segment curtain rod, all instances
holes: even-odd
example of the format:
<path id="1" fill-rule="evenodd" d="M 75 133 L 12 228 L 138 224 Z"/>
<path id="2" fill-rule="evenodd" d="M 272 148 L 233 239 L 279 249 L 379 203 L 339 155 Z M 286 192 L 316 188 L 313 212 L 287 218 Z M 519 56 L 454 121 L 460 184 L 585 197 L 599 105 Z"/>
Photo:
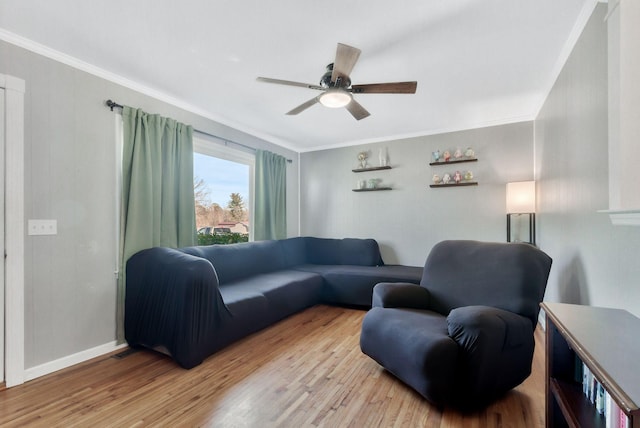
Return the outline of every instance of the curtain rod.
<path id="1" fill-rule="evenodd" d="M 255 148 L 247 145 L 230 140 L 210 133 L 199 130 L 194 128 L 194 132 L 214 138 L 221 140 L 225 145 L 229 143 L 233 144 L 255 152 L 256 150 Z M 116 108 L 123 108 L 123 106 L 109 99 L 105 103 L 107 107 L 109 107 L 112 112 Z M 291 164 L 293 161 L 287 158 L 286 161 Z"/>

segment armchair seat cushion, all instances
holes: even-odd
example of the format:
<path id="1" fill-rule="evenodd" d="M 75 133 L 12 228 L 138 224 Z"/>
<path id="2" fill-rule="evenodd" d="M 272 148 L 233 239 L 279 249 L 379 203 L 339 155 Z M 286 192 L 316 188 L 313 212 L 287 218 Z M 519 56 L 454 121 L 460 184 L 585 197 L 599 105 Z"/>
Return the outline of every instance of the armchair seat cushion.
<path id="1" fill-rule="evenodd" d="M 446 318 L 434 311 L 375 307 L 368 312 L 363 321 L 360 345 L 363 352 L 372 358 L 394 375 L 436 405 L 444 405 L 453 397 L 455 390 L 456 369 L 459 356 L 459 345 L 449 336 Z"/>

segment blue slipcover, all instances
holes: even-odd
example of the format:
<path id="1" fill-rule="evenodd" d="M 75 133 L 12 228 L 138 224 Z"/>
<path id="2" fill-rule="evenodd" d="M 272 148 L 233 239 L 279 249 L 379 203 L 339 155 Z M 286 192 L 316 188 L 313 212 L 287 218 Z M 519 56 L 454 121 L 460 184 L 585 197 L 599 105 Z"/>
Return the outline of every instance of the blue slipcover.
<path id="1" fill-rule="evenodd" d="M 187 369 L 199 364 L 208 356 L 227 345 L 290 315 L 320 302 L 370 307 L 375 283 L 399 281 L 418 284 L 422 275 L 422 267 L 384 265 L 377 242 L 372 239 L 331 239 L 308 237 L 298 237 L 289 239 L 174 249 L 158 247 L 140 251 L 128 260 L 125 306 L 125 337 L 130 346 L 142 346 L 166 353 Z"/>

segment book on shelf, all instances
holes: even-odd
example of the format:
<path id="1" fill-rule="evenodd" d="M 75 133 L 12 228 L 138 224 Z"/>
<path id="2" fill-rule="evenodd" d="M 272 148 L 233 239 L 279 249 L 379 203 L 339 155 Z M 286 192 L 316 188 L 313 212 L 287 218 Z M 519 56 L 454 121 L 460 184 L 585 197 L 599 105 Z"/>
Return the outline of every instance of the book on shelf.
<path id="1" fill-rule="evenodd" d="M 581 373 L 582 379 L 582 389 L 585 396 L 594 406 L 599 415 L 605 419 L 606 428 L 630 428 L 631 426 L 629 417 L 624 412 L 601 384 L 595 377 L 587 365 L 580 362 L 581 369 L 578 371 L 576 368 L 576 379 L 579 371 Z"/>
<path id="2" fill-rule="evenodd" d="M 603 415 L 605 414 L 605 391 L 603 387 L 600 383 L 596 383 L 596 395 L 595 404 L 598 414 Z"/>

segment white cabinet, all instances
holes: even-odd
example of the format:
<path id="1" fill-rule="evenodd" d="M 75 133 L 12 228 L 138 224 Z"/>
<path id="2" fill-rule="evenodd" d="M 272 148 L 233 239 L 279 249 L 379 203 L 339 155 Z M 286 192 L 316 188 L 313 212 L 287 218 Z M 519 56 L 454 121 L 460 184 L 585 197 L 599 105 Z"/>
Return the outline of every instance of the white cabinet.
<path id="1" fill-rule="evenodd" d="M 640 46 L 640 0 L 610 0 L 607 23 L 608 29 L 608 74 L 609 100 L 608 104 L 609 134 L 609 211 L 614 224 L 640 225 Z"/>

